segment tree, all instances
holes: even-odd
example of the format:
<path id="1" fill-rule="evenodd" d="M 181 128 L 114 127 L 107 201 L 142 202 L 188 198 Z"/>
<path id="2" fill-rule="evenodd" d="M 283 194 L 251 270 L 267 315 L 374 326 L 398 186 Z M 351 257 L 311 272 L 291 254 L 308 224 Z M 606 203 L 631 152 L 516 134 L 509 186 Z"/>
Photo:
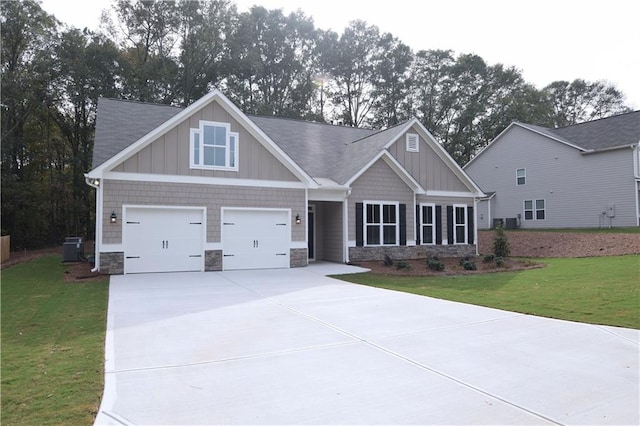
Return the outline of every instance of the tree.
<path id="1" fill-rule="evenodd" d="M 624 104 L 624 94 L 612 85 L 602 81 L 590 82 L 581 79 L 577 79 L 570 83 L 566 81 L 555 81 L 543 89 L 551 106 L 549 121 L 550 127 L 562 127 L 631 111 Z"/>
<path id="2" fill-rule="evenodd" d="M 179 3 L 180 31 L 180 49 L 176 90 L 181 105 L 187 106 L 221 83 L 224 79 L 229 69 L 230 55 L 228 42 L 237 18 L 236 8 L 227 0 L 212 0 L 200 1 L 184 0 Z"/>
<path id="3" fill-rule="evenodd" d="M 317 34 L 312 21 L 299 11 L 284 17 L 281 10 L 268 10 L 262 7 L 253 6 L 249 12 L 240 15 L 238 25 L 230 40 L 231 54 L 230 73 L 227 80 L 227 86 L 230 96 L 245 112 L 266 115 L 275 115 L 298 118 L 310 115 L 314 91 L 313 78 L 317 70 L 316 52 Z"/>

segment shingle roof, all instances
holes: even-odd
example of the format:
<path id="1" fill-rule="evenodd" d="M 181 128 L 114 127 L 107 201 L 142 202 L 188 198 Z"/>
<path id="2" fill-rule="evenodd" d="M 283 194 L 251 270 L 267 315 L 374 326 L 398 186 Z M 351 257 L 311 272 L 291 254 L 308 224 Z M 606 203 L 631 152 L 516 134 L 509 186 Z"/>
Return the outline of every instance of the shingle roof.
<path id="1" fill-rule="evenodd" d="M 628 146 L 636 144 L 640 141 L 640 111 L 636 111 L 619 115 L 554 129 L 547 128 L 530 124 L 518 123 L 524 127 L 534 130 L 567 143 L 578 147 L 586 151 L 594 151 L 612 148 Z"/>
<path id="2" fill-rule="evenodd" d="M 347 181 L 380 152 L 389 141 L 402 131 L 402 126 L 384 130 L 365 129 L 273 117 L 249 115 L 250 119 L 294 161 L 313 178 L 328 179 L 343 184 Z M 97 167 L 163 123 L 182 111 L 185 108 L 103 98 L 98 100 L 98 109 L 92 167 Z"/>
<path id="3" fill-rule="evenodd" d="M 575 144 L 587 150 L 599 150 L 636 144 L 640 141 L 640 110 L 637 111 L 578 124 L 561 128 L 553 129 L 552 132 L 559 136 L 571 141 Z"/>
<path id="4" fill-rule="evenodd" d="M 92 161 L 92 167 L 95 168 L 109 159 L 157 127 L 164 122 L 180 112 L 183 108 L 170 106 L 104 98 L 98 98 L 95 138 Z"/>

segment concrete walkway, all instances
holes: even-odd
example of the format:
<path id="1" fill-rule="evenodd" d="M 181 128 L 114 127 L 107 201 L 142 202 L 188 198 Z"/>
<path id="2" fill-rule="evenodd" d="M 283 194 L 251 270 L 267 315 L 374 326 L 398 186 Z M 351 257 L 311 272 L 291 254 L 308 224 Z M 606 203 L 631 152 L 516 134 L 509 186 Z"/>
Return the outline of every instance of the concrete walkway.
<path id="1" fill-rule="evenodd" d="M 342 265 L 318 264 L 299 269 L 115 276 L 111 278 L 106 345 L 105 392 L 96 424 L 176 425 L 211 424 L 639 424 L 639 331 L 553 320 L 361 286 L 327 278 L 324 274 L 356 270 Z"/>

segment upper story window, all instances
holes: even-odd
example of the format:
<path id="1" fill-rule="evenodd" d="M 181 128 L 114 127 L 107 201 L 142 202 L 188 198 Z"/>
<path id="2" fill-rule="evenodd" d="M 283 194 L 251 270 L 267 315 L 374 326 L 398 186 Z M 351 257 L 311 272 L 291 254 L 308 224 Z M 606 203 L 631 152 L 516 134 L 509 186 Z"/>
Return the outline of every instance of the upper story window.
<path id="1" fill-rule="evenodd" d="M 419 152 L 419 138 L 417 134 L 410 133 L 406 133 L 406 148 L 407 152 Z"/>
<path id="2" fill-rule="evenodd" d="M 369 202 L 364 204 L 365 221 L 364 219 L 365 237 L 365 243 L 367 246 L 374 245 L 397 245 L 399 240 L 399 225 L 398 220 L 399 214 L 398 212 L 399 204 L 395 203 L 379 203 Z"/>
<path id="3" fill-rule="evenodd" d="M 525 185 L 526 181 L 526 169 L 522 168 L 521 169 L 517 169 L 516 172 L 517 185 Z"/>
<path id="4" fill-rule="evenodd" d="M 200 121 L 200 128 L 190 130 L 191 167 L 196 168 L 220 170 L 227 170 L 238 171 L 238 133 L 230 132 L 230 123 L 223 123 L 207 121 Z"/>

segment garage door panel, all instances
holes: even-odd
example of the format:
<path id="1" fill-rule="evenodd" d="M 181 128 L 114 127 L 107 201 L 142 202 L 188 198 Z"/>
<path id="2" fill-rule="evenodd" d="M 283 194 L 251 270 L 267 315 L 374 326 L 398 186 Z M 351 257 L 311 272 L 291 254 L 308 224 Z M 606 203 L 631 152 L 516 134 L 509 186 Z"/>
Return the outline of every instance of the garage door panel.
<path id="1" fill-rule="evenodd" d="M 203 270 L 203 237 L 204 233 L 203 210 L 198 209 L 150 208 L 127 208 L 125 228 L 125 273 L 159 272 L 198 271 Z"/>
<path id="2" fill-rule="evenodd" d="M 241 269 L 288 268 L 290 264 L 289 257 L 289 250 L 291 230 L 289 223 L 290 212 L 286 211 L 254 210 L 225 210 L 223 214 L 223 266 L 224 270 Z"/>

